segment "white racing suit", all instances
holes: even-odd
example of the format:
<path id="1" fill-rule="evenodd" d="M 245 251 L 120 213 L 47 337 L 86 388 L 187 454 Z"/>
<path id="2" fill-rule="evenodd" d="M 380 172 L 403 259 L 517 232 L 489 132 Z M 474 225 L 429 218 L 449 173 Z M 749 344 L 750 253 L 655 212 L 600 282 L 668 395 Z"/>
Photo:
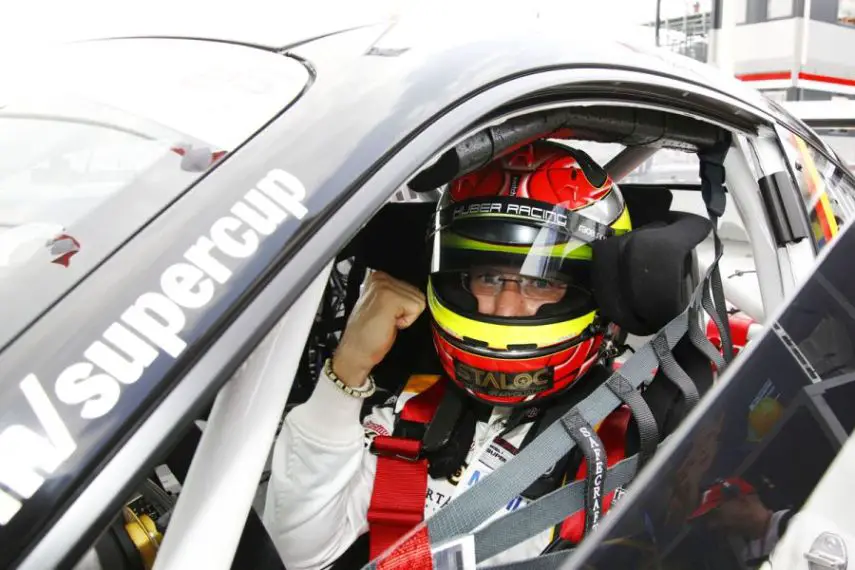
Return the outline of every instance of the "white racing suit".
<path id="1" fill-rule="evenodd" d="M 272 467 L 263 520 L 288 570 L 321 569 L 341 556 L 359 536 L 368 531 L 367 514 L 373 488 L 377 459 L 367 448 L 373 435 L 391 435 L 396 411 L 400 410 L 407 399 L 427 388 L 432 377 L 412 377 L 394 405 L 375 407 L 360 425 L 361 400 L 345 395 L 322 373 L 310 399 L 290 412 L 275 443 Z M 497 443 L 511 410 L 505 408 L 494 408 L 488 422 L 477 422 L 473 443 L 466 458 L 462 475 L 455 481 L 429 478 L 424 513 L 426 519 L 507 460 L 512 449 L 518 449 L 532 423 L 522 424 L 502 436 L 504 446 Z M 549 529 L 488 560 L 489 564 L 507 562 L 535 557 L 549 544 L 553 531 Z M 526 504 L 525 499 L 518 497 L 488 520 L 493 520 Z"/>

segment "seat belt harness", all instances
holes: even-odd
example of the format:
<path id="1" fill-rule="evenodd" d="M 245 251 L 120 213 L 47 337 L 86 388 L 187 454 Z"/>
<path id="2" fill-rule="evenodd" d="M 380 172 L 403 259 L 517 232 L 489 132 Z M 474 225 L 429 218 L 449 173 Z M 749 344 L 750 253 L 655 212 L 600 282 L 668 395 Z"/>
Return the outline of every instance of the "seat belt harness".
<path id="1" fill-rule="evenodd" d="M 440 379 L 425 391 L 412 397 L 405 403 L 397 420 L 392 436 L 376 435 L 369 450 L 377 456 L 377 466 L 372 494 L 367 515 L 369 530 L 369 550 L 371 559 L 376 558 L 412 529 L 423 521 L 428 479 L 428 461 L 423 455 L 421 434 L 412 438 L 413 425 L 427 426 L 441 402 L 446 383 Z"/>

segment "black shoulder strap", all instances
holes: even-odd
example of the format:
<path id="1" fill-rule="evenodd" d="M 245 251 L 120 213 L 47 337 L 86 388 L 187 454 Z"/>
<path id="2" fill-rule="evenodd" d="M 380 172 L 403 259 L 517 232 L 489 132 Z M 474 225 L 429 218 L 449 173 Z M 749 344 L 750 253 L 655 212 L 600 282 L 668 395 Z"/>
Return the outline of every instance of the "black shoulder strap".
<path id="1" fill-rule="evenodd" d="M 426 424 L 403 420 L 397 412 L 394 417 L 393 436 L 421 439 L 423 452 L 428 461 L 428 473 L 431 478 L 451 478 L 464 463 L 475 435 L 475 429 L 478 418 L 477 402 L 466 396 L 453 382 L 441 377 L 440 382 L 447 382 L 442 398 L 431 420 Z M 394 400 L 389 399 L 385 405 L 394 406 Z M 405 382 L 396 397 L 407 387 Z"/>
<path id="2" fill-rule="evenodd" d="M 424 451 L 428 459 L 428 473 L 431 478 L 451 478 L 463 465 L 474 438 L 477 420 L 477 415 L 474 401 L 463 393 L 454 383 L 449 381 L 442 400 L 422 439 Z"/>
<path id="3" fill-rule="evenodd" d="M 723 252 L 723 246 L 718 234 L 718 221 L 725 211 L 726 205 L 725 179 L 726 175 L 724 161 L 731 145 L 732 135 L 726 131 L 724 138 L 709 148 L 699 151 L 700 175 L 702 186 L 702 195 L 706 205 L 708 215 L 712 223 L 715 253 L 716 259 L 720 258 Z M 728 365 L 733 359 L 734 353 L 720 272 L 717 263 L 710 278 L 711 299 L 704 298 L 704 307 L 719 329 L 724 360 Z"/>

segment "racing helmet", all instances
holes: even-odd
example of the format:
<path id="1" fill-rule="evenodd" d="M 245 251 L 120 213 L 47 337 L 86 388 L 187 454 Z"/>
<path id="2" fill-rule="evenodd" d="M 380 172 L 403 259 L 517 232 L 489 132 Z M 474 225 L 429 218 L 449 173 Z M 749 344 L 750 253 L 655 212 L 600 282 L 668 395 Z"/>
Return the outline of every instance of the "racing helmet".
<path id="1" fill-rule="evenodd" d="M 548 141 L 535 141 L 451 182 L 439 201 L 429 233 L 432 249 L 427 294 L 434 343 L 445 373 L 474 399 L 500 406 L 528 406 L 566 390 L 599 360 L 611 326 L 599 315 L 591 286 L 592 242 L 631 230 L 630 217 L 618 187 L 600 165 L 584 152 Z M 506 300 L 525 305 L 508 310 Z M 510 290 L 518 294 L 501 299 Z"/>

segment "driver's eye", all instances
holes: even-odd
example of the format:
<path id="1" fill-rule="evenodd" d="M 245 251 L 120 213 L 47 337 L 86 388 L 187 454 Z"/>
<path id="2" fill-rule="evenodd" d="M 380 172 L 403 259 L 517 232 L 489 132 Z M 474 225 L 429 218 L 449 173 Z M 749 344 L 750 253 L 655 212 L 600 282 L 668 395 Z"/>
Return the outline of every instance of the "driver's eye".
<path id="1" fill-rule="evenodd" d="M 499 284 L 500 280 L 500 275 L 497 273 L 480 273 L 475 276 L 476 281 L 486 284 L 490 285 L 494 285 Z"/>
<path id="2" fill-rule="evenodd" d="M 555 287 L 556 285 L 549 281 L 544 279 L 533 279 L 531 281 L 536 288 L 541 289 L 545 289 Z"/>

